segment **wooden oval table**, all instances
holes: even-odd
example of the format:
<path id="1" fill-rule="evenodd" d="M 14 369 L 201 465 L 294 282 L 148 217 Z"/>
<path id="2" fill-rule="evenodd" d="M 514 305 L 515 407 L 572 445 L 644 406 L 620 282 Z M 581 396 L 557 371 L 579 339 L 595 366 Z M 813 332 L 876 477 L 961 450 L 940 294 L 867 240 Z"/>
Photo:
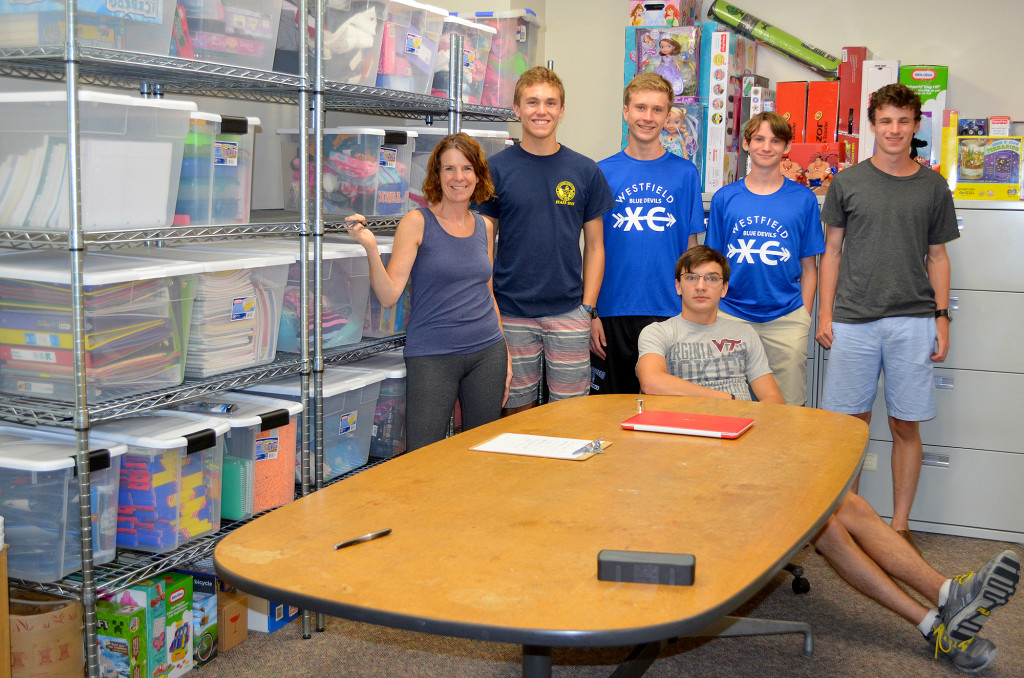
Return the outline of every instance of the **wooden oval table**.
<path id="1" fill-rule="evenodd" d="M 753 417 L 756 424 L 736 441 L 622 430 L 619 423 L 636 412 L 636 395 L 601 395 L 554 402 L 463 433 L 369 469 L 262 516 L 225 537 L 215 549 L 215 568 L 222 578 L 245 592 L 329 615 L 407 630 L 524 645 L 523 675 L 551 676 L 551 647 L 642 645 L 618 675 L 642 674 L 664 640 L 735 625 L 732 635 L 768 630 L 770 619 L 744 628 L 744 620 L 725 617 L 764 587 L 823 526 L 858 473 L 867 439 L 867 425 L 854 417 L 808 408 L 695 398 L 644 396 L 644 409 Z M 597 553 L 604 549 L 689 553 L 696 557 L 695 580 L 691 587 L 598 581 Z M 609 442 L 605 453 L 578 461 L 490 453 L 468 449 L 506 432 L 593 439 Z M 336 543 L 388 527 L 390 535 L 335 551 Z"/>

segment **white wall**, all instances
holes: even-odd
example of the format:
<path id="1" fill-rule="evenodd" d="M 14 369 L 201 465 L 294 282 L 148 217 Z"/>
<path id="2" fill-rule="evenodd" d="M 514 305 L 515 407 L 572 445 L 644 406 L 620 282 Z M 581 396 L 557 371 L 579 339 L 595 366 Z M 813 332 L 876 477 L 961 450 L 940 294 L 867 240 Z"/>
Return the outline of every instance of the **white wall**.
<path id="1" fill-rule="evenodd" d="M 961 0 L 819 0 L 815 2 L 784 0 L 733 0 L 733 4 L 812 45 L 838 56 L 843 46 L 867 45 L 877 58 L 898 59 L 905 64 L 937 64 L 950 66 L 949 107 L 959 109 L 962 117 L 1009 115 L 1015 120 L 1024 120 L 1024 89 L 1018 85 L 1023 5 L 1019 0 L 989 0 L 968 5 Z M 567 87 L 566 115 L 558 136 L 565 144 L 598 160 L 619 150 L 623 46 L 627 2 L 623 0 L 553 0 L 547 3 L 545 52 Z M 758 50 L 759 71 L 773 81 L 821 79 L 794 61 L 762 46 Z M 713 1 L 704 0 L 702 18 Z"/>

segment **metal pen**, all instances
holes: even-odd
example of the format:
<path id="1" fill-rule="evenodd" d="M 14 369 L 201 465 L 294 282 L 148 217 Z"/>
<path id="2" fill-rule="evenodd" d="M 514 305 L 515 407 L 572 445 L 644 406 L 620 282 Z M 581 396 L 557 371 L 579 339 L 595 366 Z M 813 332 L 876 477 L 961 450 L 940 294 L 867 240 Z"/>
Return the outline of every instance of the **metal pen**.
<path id="1" fill-rule="evenodd" d="M 392 531 L 390 527 L 385 529 L 373 532 L 339 543 L 334 546 L 334 550 L 336 550 L 357 544 L 369 541 L 389 535 Z"/>

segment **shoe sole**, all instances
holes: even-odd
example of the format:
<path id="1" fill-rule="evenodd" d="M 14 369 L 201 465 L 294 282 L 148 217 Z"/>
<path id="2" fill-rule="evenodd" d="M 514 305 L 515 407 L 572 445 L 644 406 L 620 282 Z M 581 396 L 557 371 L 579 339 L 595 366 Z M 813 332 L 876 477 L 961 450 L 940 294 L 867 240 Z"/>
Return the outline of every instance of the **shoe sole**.
<path id="1" fill-rule="evenodd" d="M 978 595 L 946 623 L 946 632 L 954 641 L 961 642 L 977 635 L 993 610 L 1005 605 L 1014 594 L 1020 577 L 1020 563 L 1016 554 L 1012 551 L 1007 550 L 997 556 L 997 562 L 986 575 Z"/>
<path id="2" fill-rule="evenodd" d="M 959 670 L 966 673 L 976 673 L 982 671 L 990 666 L 998 656 L 998 648 L 993 648 L 992 652 L 986 657 L 986 661 L 981 665 L 973 668 L 965 667 L 954 664 L 955 667 Z"/>

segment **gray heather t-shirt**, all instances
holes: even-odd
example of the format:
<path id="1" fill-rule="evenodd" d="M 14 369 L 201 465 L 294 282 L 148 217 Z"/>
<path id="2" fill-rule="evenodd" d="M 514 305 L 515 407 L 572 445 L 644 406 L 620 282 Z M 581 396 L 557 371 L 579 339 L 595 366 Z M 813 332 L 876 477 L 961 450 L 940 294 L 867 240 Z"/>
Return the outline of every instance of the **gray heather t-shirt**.
<path id="1" fill-rule="evenodd" d="M 852 323 L 870 322 L 885 317 L 932 317 L 935 309 L 933 289 L 927 275 L 925 259 L 929 245 L 942 244 L 959 237 L 952 197 L 946 181 L 938 172 L 922 167 L 915 174 L 904 177 L 892 176 L 878 169 L 869 161 L 864 161 L 837 174 L 831 182 L 820 214 L 825 224 L 846 229 L 833 316 L 834 321 Z"/>
<path id="2" fill-rule="evenodd" d="M 709 326 L 688 322 L 678 315 L 667 320 L 649 325 L 642 330 L 638 340 L 639 356 L 652 352 L 665 358 L 669 374 L 705 387 L 730 393 L 740 400 L 751 400 L 748 383 L 771 372 L 760 340 L 750 325 L 722 317 Z"/>

